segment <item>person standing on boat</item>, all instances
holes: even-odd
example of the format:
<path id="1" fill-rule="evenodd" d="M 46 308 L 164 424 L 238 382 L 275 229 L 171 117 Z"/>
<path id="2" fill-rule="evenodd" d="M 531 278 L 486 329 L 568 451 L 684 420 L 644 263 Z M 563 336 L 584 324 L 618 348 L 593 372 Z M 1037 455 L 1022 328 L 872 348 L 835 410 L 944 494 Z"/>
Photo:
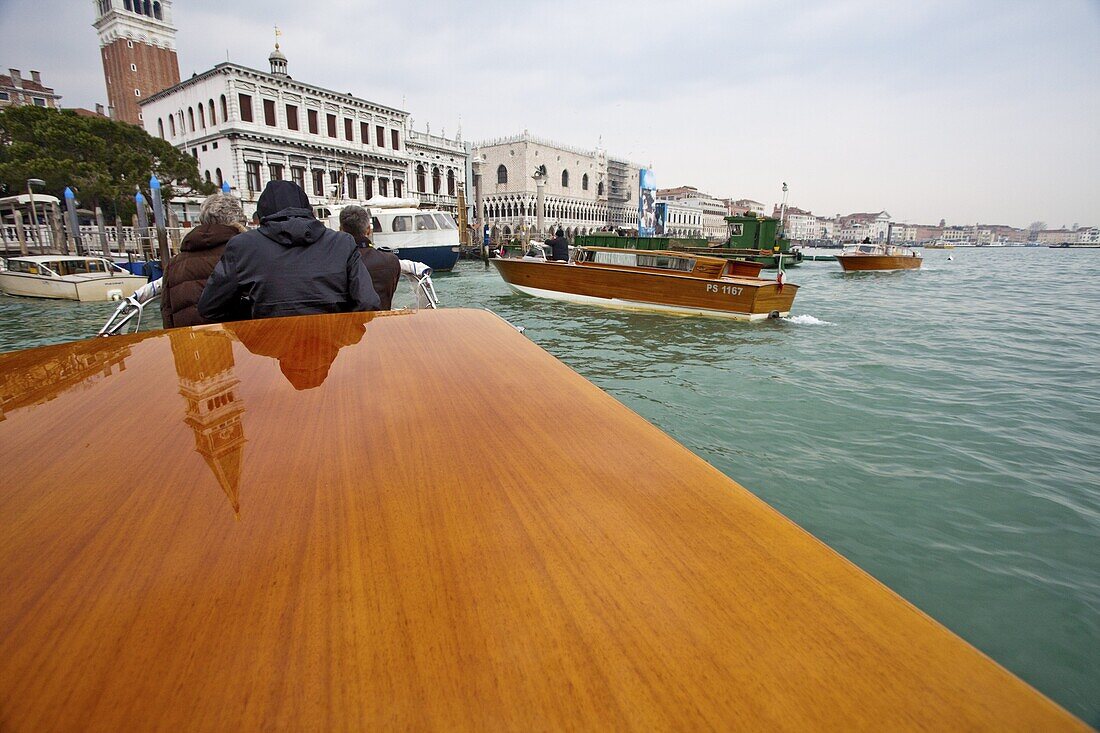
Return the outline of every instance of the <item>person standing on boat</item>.
<path id="1" fill-rule="evenodd" d="M 179 253 L 169 260 L 164 276 L 161 304 L 163 327 L 168 328 L 199 325 L 209 323 L 199 313 L 197 305 L 206 283 L 223 253 L 230 239 L 246 230 L 246 218 L 238 198 L 228 194 L 217 193 L 205 199 L 200 209 L 200 224 L 189 232 L 181 244 Z M 238 317 L 248 318 L 248 313 L 240 313 Z"/>
<path id="2" fill-rule="evenodd" d="M 555 237 L 551 239 L 548 243 L 551 247 L 552 259 L 556 261 L 569 261 L 568 241 L 565 237 L 562 229 L 558 228 L 555 233 Z"/>
<path id="3" fill-rule="evenodd" d="M 340 213 L 340 229 L 354 238 L 359 248 L 362 261 L 370 276 L 374 288 L 380 299 L 382 310 L 391 310 L 393 296 L 397 288 L 401 273 L 400 258 L 389 252 L 384 252 L 374 248 L 370 237 L 372 230 L 370 210 L 357 205 L 344 206 Z"/>
<path id="4" fill-rule="evenodd" d="M 297 184 L 287 181 L 269 181 L 258 201 L 259 228 L 238 235 L 230 241 L 207 283 L 198 304 L 199 315 L 210 321 L 221 322 L 233 319 L 236 304 L 243 298 L 251 303 L 251 318 L 378 310 L 380 300 L 363 265 L 356 242 L 348 234 L 331 230 L 315 218 L 308 196 Z"/>

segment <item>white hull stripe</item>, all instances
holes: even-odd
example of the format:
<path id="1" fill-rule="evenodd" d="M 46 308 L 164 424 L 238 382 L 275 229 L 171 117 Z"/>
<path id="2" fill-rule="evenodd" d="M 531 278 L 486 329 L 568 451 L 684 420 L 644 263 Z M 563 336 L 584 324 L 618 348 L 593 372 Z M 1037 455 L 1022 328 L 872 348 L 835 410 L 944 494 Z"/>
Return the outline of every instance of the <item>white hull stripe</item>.
<path id="1" fill-rule="evenodd" d="M 743 321 L 758 321 L 768 319 L 769 313 L 752 314 L 679 306 L 655 304 L 611 298 L 602 298 L 522 286 L 508 283 L 513 290 L 522 294 L 565 302 L 632 311 L 651 311 L 679 315 L 713 317 Z M 788 316 L 790 312 L 779 312 L 780 317 Z"/>

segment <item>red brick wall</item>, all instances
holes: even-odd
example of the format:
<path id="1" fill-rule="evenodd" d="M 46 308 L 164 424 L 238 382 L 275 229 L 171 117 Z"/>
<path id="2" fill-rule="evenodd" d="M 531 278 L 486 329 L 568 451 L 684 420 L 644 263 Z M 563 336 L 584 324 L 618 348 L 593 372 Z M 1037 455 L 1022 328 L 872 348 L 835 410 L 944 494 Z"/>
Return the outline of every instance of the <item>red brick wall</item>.
<path id="1" fill-rule="evenodd" d="M 178 83 L 180 78 L 176 51 L 161 48 L 134 40 L 133 48 L 129 48 L 127 40 L 119 39 L 101 49 L 109 104 L 115 109 L 115 118 L 141 126 L 139 102 L 164 89 Z M 141 96 L 135 96 L 134 89 L 140 90 Z M 137 71 L 131 71 L 131 64 L 136 65 Z"/>

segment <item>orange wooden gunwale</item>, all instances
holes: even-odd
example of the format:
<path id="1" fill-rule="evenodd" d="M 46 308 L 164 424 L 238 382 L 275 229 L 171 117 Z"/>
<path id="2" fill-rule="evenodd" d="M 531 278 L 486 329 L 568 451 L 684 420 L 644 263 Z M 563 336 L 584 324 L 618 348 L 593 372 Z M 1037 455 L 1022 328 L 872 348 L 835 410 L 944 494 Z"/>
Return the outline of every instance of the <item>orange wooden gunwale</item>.
<path id="1" fill-rule="evenodd" d="M 486 311 L 443 310 L 411 314 L 311 316 L 157 332 L 0 355 L 0 440 L 6 461 L 0 485 L 0 726 L 6 730 L 492 729 L 885 729 L 1086 730 L 1083 724 Z M 147 449 L 139 461 L 122 454 L 127 446 Z"/>
<path id="2" fill-rule="evenodd" d="M 844 271 L 877 271 L 896 270 L 919 269 L 923 261 L 923 257 L 888 255 L 834 255 Z"/>

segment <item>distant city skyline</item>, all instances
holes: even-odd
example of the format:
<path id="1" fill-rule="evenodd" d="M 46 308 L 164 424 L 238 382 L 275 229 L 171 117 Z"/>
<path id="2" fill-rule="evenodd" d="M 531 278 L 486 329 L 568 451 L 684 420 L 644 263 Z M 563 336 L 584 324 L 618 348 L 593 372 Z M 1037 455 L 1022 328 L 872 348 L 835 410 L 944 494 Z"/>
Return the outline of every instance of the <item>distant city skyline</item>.
<path id="1" fill-rule="evenodd" d="M 1050 226 L 1100 226 L 1100 43 L 1100 3 L 1076 0 L 1049 3 L 933 1 L 913 7 L 854 0 L 787 5 L 691 0 L 668 12 L 632 2 L 520 4 L 492 0 L 459 6 L 415 1 L 402 5 L 332 0 L 318 14 L 316 6 L 279 0 L 243 0 L 230 6 L 208 0 L 174 4 L 182 78 L 226 60 L 264 69 L 277 23 L 292 77 L 413 111 L 415 128 L 454 134 L 461 122 L 464 139 L 476 141 L 523 132 L 580 147 L 601 147 L 655 169 L 659 187 L 690 185 L 715 196 L 756 199 L 769 207 L 782 199 L 781 182 L 790 184 L 789 202 L 820 216 L 886 210 L 898 221 L 957 224 L 994 223 L 1024 227 L 1038 219 Z M 92 107 L 106 99 L 90 0 L 0 0 L 0 66 L 39 71 L 67 107 Z"/>

